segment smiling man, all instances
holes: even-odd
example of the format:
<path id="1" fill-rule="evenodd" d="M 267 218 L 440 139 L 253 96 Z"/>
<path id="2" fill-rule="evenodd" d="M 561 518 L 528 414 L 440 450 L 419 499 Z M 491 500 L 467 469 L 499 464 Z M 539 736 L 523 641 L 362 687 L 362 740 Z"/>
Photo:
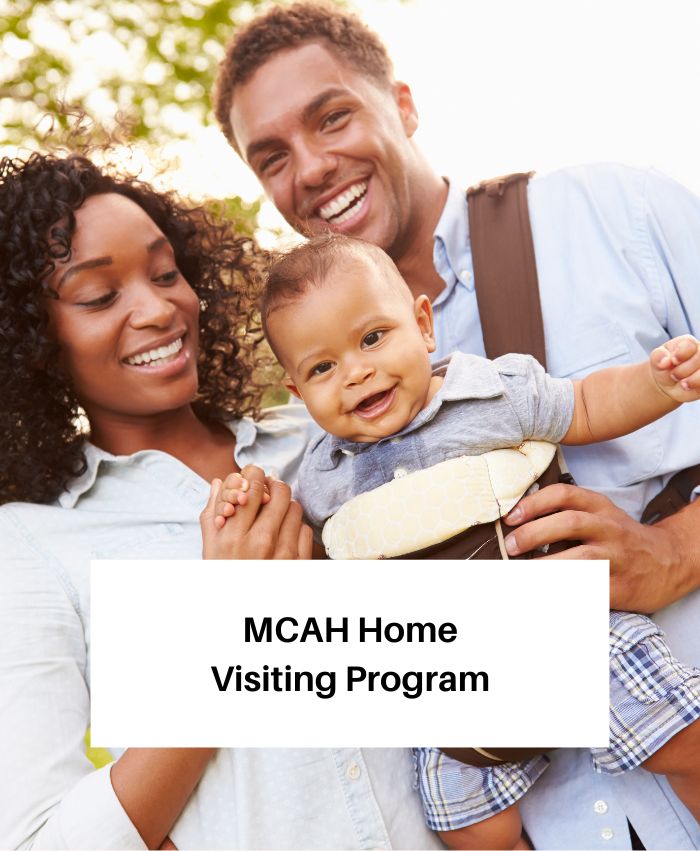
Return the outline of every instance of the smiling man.
<path id="1" fill-rule="evenodd" d="M 434 304 L 438 358 L 456 349 L 485 354 L 475 290 L 467 206 L 463 190 L 434 172 L 416 145 L 417 112 L 409 87 L 395 78 L 383 43 L 356 17 L 329 6 L 296 4 L 273 8 L 238 31 L 221 65 L 215 98 L 216 115 L 230 143 L 256 173 L 270 198 L 293 228 L 305 234 L 334 230 L 372 241 L 388 251 L 416 296 L 425 293 Z M 600 366 L 634 362 L 674 335 L 700 333 L 700 200 L 661 175 L 610 165 L 568 169 L 529 181 L 528 200 L 538 272 L 549 373 L 578 379 Z M 506 542 L 511 555 L 564 539 L 582 542 L 562 557 L 611 559 L 611 601 L 616 608 L 648 612 L 676 603 L 658 616 L 679 659 L 700 664 L 700 545 L 700 501 L 653 525 L 639 523 L 644 507 L 678 472 L 700 464 L 700 410 L 688 406 L 639 433 L 597 446 L 567 449 L 566 460 L 580 486 L 554 485 L 523 499 Z M 628 848 L 632 847 L 691 849 L 700 847 L 700 828 L 660 779 L 638 768 L 614 777 L 593 773 L 586 752 L 566 750 L 553 753 L 551 766 L 521 804 L 527 830 L 537 848 Z M 691 494 L 694 479 L 675 480 L 679 504 Z"/>

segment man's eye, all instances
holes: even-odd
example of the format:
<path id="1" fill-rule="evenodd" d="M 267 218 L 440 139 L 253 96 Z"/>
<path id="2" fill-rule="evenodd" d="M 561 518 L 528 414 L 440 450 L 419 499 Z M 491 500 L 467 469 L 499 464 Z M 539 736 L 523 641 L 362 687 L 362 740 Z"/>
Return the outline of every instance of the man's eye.
<path id="1" fill-rule="evenodd" d="M 349 117 L 350 111 L 346 109 L 336 110 L 327 115 L 323 120 L 321 125 L 323 129 L 332 129 L 343 122 L 343 120 Z"/>
<path id="2" fill-rule="evenodd" d="M 163 284 L 167 285 L 175 282 L 180 274 L 178 269 L 174 269 L 163 274 L 157 276 L 152 279 L 156 283 Z"/>
<path id="3" fill-rule="evenodd" d="M 362 343 L 364 347 L 371 347 L 377 344 L 383 336 L 385 332 L 381 330 L 376 330 L 371 332 L 364 337 Z"/>
<path id="4" fill-rule="evenodd" d="M 97 298 L 84 301 L 76 302 L 80 306 L 90 307 L 94 308 L 107 306 L 113 302 L 117 297 L 118 293 L 114 291 L 111 291 Z"/>
<path id="5" fill-rule="evenodd" d="M 329 371 L 332 367 L 332 362 L 322 362 L 314 367 L 311 371 L 311 375 L 321 375 Z"/>
<path id="6" fill-rule="evenodd" d="M 260 164 L 258 169 L 260 174 L 270 171 L 273 167 L 278 165 L 283 161 L 284 153 L 280 151 L 272 154 L 264 159 Z"/>

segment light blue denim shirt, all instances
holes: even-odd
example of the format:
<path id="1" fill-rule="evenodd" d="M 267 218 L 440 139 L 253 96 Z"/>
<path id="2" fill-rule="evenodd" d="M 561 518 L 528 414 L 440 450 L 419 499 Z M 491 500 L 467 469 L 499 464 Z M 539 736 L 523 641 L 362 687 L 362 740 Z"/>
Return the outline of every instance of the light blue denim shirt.
<path id="1" fill-rule="evenodd" d="M 208 483 L 167 453 L 149 450 L 118 458 L 89 445 L 87 452 L 88 469 L 54 505 L 10 504 L 0 508 L 0 772 L 0 848 L 146 848 L 111 788 L 108 766 L 96 772 L 85 756 L 84 737 L 89 721 L 89 562 L 91 558 L 123 558 L 196 559 L 202 556 L 198 517 L 209 493 Z M 412 758 L 408 749 L 355 749 L 248 749 L 219 751 L 170 834 L 179 848 L 434 848 L 439 843 L 423 824 L 418 795 L 412 786 Z M 246 419 L 231 424 L 237 439 L 235 458 L 240 467 L 252 462 L 288 481 L 293 479 L 309 437 L 316 430 L 302 406 L 292 405 L 268 411 L 259 423 Z"/>
<path id="2" fill-rule="evenodd" d="M 507 354 L 493 361 L 456 351 L 449 357 L 433 364 L 433 374 L 443 378 L 441 385 L 427 406 L 398 432 L 371 443 L 360 443 L 325 434 L 311 441 L 301 465 L 295 492 L 319 538 L 324 522 L 352 497 L 376 488 L 393 479 L 462 455 L 479 455 L 492 450 L 518 445 L 527 440 L 541 440 L 558 443 L 566 433 L 571 423 L 574 405 L 573 383 L 568 380 L 551 378 L 532 356 L 519 354 Z"/>
<path id="3" fill-rule="evenodd" d="M 567 169 L 532 179 L 527 190 L 538 271 L 545 334 L 548 372 L 555 376 L 579 378 L 598 368 L 644 360 L 650 350 L 671 337 L 689 333 L 700 336 L 700 200 L 678 184 L 653 171 L 638 171 L 612 164 Z M 554 752 L 552 766 L 520 803 L 526 827 L 537 849 L 629 849 L 628 817 L 647 849 L 700 849 L 700 829 L 664 781 L 640 769 L 615 778 L 594 774 L 587 751 L 562 750 Z M 636 518 L 646 503 L 677 470 L 700 463 L 700 403 L 692 403 L 626 438 L 590 446 L 564 448 L 565 456 L 576 482 L 604 493 Z M 483 355 L 484 347 L 475 295 L 466 198 L 453 182 L 435 234 L 434 263 L 447 286 L 434 301 L 438 358 L 456 349 Z M 654 617 L 666 631 L 676 657 L 700 666 L 700 591 Z"/>

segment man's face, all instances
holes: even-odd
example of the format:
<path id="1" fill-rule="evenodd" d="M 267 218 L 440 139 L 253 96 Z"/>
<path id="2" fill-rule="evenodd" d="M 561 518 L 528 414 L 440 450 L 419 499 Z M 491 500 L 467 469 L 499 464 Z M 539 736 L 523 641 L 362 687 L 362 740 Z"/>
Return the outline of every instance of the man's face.
<path id="1" fill-rule="evenodd" d="M 429 401 L 435 390 L 429 355 L 435 349 L 430 303 L 425 295 L 414 301 L 399 275 L 391 282 L 372 262 L 359 261 L 334 267 L 320 286 L 310 285 L 300 298 L 273 311 L 268 318 L 268 331 L 290 379 L 289 388 L 302 398 L 316 422 L 326 431 L 340 437 L 359 442 L 373 442 L 402 430 Z"/>
<path id="2" fill-rule="evenodd" d="M 373 242 L 397 259 L 409 243 L 420 203 L 416 152 L 411 139 L 418 121 L 409 89 L 400 83 L 384 89 L 374 80 L 354 70 L 320 43 L 311 43 L 276 54 L 235 90 L 230 121 L 241 155 L 257 175 L 269 197 L 292 227 L 315 234 L 331 229 Z"/>

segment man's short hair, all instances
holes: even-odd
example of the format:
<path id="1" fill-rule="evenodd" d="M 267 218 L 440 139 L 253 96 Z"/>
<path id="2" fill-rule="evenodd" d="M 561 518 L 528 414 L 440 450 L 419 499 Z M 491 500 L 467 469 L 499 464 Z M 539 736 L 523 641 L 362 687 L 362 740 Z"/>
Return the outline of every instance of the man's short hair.
<path id="1" fill-rule="evenodd" d="M 260 308 L 263 328 L 271 348 L 278 355 L 274 342 L 270 337 L 268 319 L 273 312 L 300 299 L 310 287 L 322 287 L 327 280 L 332 269 L 354 267 L 361 263 L 374 265 L 380 270 L 388 286 L 395 286 L 399 292 L 411 301 L 410 291 L 391 258 L 380 248 L 373 243 L 333 232 L 316 236 L 286 252 L 277 256 L 269 268 Z"/>
<path id="2" fill-rule="evenodd" d="M 372 78 L 381 86 L 389 86 L 393 78 L 392 64 L 386 49 L 379 37 L 362 22 L 360 18 L 329 3 L 321 2 L 298 2 L 288 6 L 276 6 L 242 26 L 227 45 L 226 54 L 219 67 L 213 96 L 215 115 L 228 141 L 237 149 L 231 126 L 230 116 L 235 87 L 245 82 L 259 68 L 280 51 L 301 46 L 306 43 L 319 42 L 355 70 Z"/>

